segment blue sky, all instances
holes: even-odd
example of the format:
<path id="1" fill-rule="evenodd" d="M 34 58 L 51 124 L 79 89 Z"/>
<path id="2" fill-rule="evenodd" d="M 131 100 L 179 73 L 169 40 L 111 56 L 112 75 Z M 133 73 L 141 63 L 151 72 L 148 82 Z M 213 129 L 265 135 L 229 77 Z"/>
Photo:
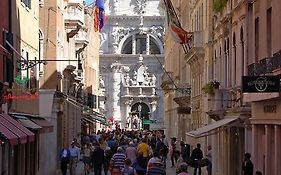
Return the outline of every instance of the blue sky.
<path id="1" fill-rule="evenodd" d="M 89 4 L 93 2 L 93 0 L 86 0 L 86 4 Z"/>

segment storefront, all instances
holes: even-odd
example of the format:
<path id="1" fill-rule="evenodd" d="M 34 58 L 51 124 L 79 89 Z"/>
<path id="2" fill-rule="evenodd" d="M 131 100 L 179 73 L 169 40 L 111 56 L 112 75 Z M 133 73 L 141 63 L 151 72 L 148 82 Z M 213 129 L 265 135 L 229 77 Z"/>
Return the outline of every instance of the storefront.
<path id="1" fill-rule="evenodd" d="M 15 120 L 10 116 L 6 114 L 0 114 L 0 138 L 1 142 L 0 153 L 0 170 L 1 174 L 6 175 L 18 175 L 27 174 L 34 175 L 32 168 L 33 163 L 31 159 L 32 155 L 31 150 L 33 150 L 34 146 L 35 134 L 23 126 Z"/>
<path id="2" fill-rule="evenodd" d="M 212 146 L 212 156 L 213 170 L 213 174 L 222 175 L 236 175 L 241 173 L 242 171 L 241 163 L 243 159 L 244 152 L 244 131 L 243 122 L 239 116 L 225 116 L 225 118 L 214 122 L 210 124 L 187 133 L 187 137 L 192 137 L 194 141 L 193 140 L 193 145 L 196 145 L 197 142 L 200 143 L 200 140 L 205 139 L 206 145 L 202 145 L 204 154 L 206 154 L 205 148 L 210 145 Z M 191 139 L 186 138 L 190 141 Z"/>

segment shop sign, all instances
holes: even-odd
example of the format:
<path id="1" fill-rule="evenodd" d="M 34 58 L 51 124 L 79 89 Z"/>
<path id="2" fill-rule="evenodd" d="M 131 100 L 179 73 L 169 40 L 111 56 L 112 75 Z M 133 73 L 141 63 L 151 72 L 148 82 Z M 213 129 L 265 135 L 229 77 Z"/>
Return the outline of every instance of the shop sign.
<path id="1" fill-rule="evenodd" d="M 14 95 L 11 94 L 3 96 L 3 99 L 6 100 L 34 100 L 39 98 L 39 95 L 38 94 L 28 95 Z"/>
<path id="2" fill-rule="evenodd" d="M 143 119 L 143 124 L 149 125 L 150 124 L 156 124 L 156 120 Z"/>
<path id="3" fill-rule="evenodd" d="M 273 104 L 274 105 L 264 105 L 264 113 L 276 113 L 277 111 L 277 105 Z"/>
<path id="4" fill-rule="evenodd" d="M 242 92 L 245 93 L 262 93 L 279 92 L 280 90 L 280 78 L 277 76 L 243 76 L 242 79 Z"/>

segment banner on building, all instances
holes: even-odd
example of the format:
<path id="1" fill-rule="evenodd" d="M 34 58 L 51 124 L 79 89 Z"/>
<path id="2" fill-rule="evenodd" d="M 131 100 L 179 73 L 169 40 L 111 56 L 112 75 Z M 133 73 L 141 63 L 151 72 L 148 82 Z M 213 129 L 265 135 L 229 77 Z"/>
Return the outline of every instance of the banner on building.
<path id="1" fill-rule="evenodd" d="M 243 76 L 242 79 L 242 92 L 245 93 L 262 93 L 279 92 L 280 90 L 280 77 L 276 76 Z"/>

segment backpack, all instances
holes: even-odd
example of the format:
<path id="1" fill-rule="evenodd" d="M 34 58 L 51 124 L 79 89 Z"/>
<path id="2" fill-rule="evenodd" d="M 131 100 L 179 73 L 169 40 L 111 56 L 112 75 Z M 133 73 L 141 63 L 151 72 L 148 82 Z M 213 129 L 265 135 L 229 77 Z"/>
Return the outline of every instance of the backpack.
<path id="1" fill-rule="evenodd" d="M 163 145 L 162 152 L 165 157 L 167 155 L 169 151 L 169 150 L 168 146 L 164 144 Z"/>

